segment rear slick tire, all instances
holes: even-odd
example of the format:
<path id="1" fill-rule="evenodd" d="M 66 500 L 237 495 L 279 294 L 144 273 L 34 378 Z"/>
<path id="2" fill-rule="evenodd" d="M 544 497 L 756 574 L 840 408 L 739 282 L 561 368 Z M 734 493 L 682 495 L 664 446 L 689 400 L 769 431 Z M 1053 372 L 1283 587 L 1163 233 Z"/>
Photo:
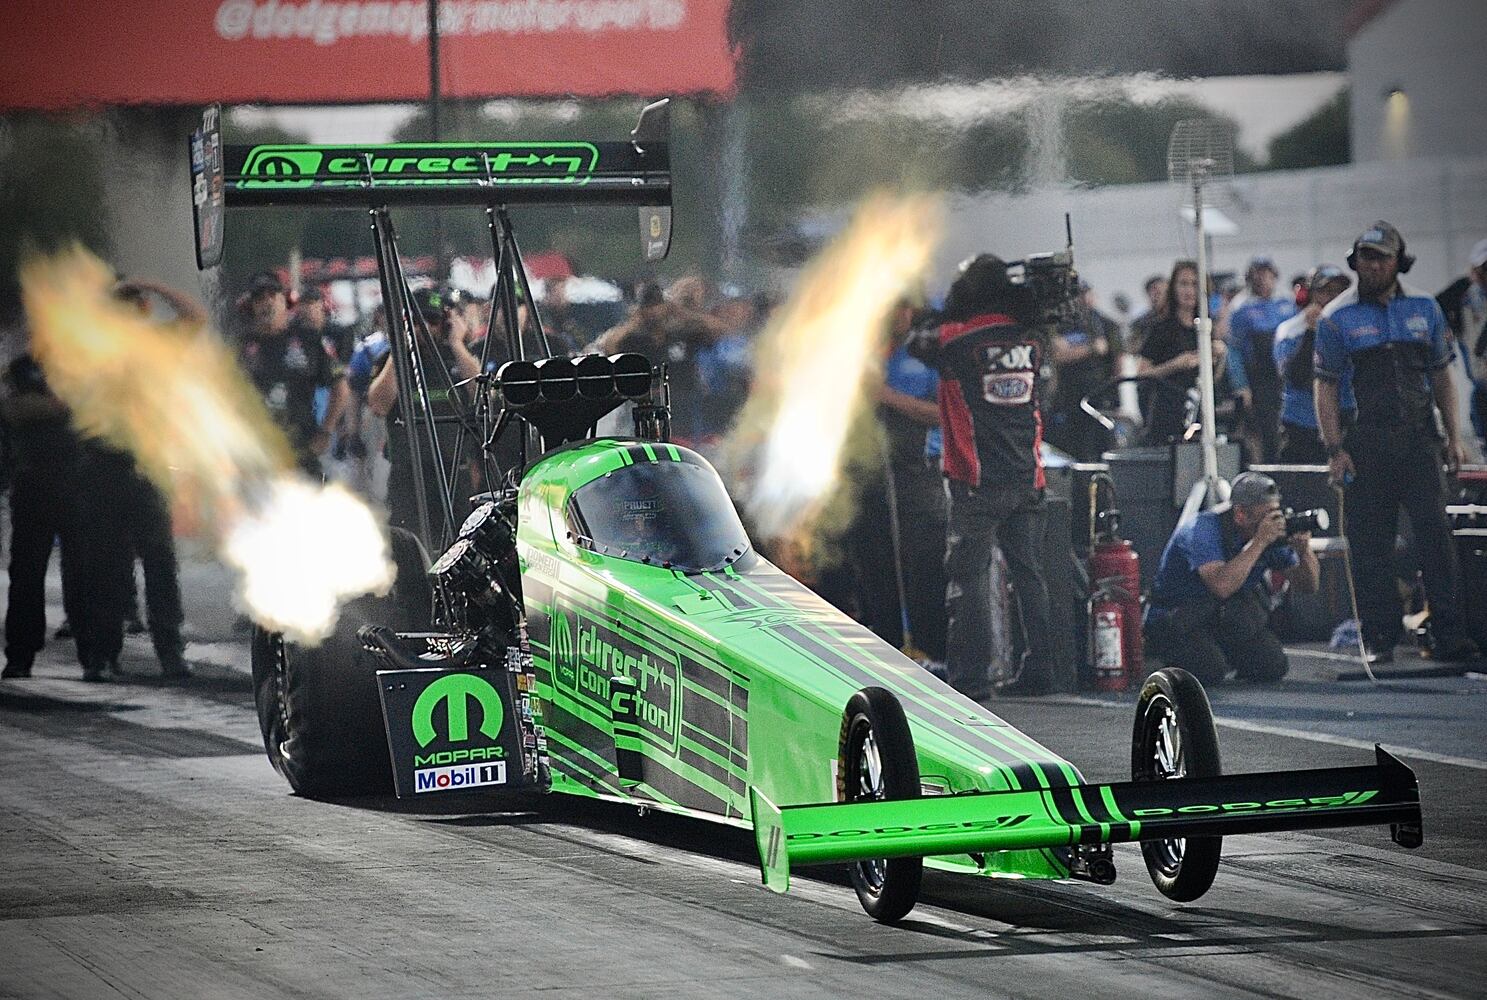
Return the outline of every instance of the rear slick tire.
<path id="1" fill-rule="evenodd" d="M 253 632 L 251 652 L 256 706 L 267 756 L 297 794 L 316 799 L 391 793 L 394 785 L 375 676 L 378 664 L 362 648 L 356 632 L 362 624 L 378 624 L 405 631 L 428 629 L 432 612 L 432 596 L 426 576 L 428 562 L 422 546 L 412 534 L 393 527 L 390 552 L 398 571 L 392 591 L 386 597 L 359 597 L 343 607 L 333 634 L 317 648 L 304 647 L 258 627 Z"/>
<path id="2" fill-rule="evenodd" d="M 919 768 L 911 734 L 903 709 L 893 694 L 882 688 L 869 686 L 850 698 L 843 716 L 838 781 L 838 798 L 846 802 L 918 798 L 921 793 Z M 863 909 L 876 921 L 889 924 L 901 920 L 916 905 L 922 880 L 923 860 L 917 857 L 863 861 L 849 866 L 849 876 Z"/>
<path id="3" fill-rule="evenodd" d="M 1140 692 L 1132 735 L 1132 780 L 1139 781 L 1218 777 L 1222 772 L 1218 741 L 1209 702 L 1200 681 L 1187 671 L 1173 667 L 1156 671 L 1147 678 Z M 1177 902 L 1192 902 L 1206 893 L 1215 879 L 1222 852 L 1222 837 L 1193 837 L 1142 841 L 1141 848 L 1150 877 L 1159 892 Z"/>

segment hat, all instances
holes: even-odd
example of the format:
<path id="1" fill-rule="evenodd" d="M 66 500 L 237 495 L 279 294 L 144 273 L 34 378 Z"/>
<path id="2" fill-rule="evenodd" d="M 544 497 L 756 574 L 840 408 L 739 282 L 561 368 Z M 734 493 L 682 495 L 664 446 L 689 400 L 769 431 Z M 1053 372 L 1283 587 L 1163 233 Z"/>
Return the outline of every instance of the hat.
<path id="1" fill-rule="evenodd" d="M 1280 498 L 1280 491 L 1275 481 L 1268 476 L 1250 471 L 1242 473 L 1235 478 L 1230 486 L 1229 503 L 1234 507 L 1247 507 L 1263 504 Z"/>
<path id="2" fill-rule="evenodd" d="M 1371 249 L 1388 256 L 1399 257 L 1404 243 L 1402 236 L 1396 228 L 1387 222 L 1381 220 L 1375 222 L 1354 241 L 1354 249 Z"/>
<path id="3" fill-rule="evenodd" d="M 1307 288 L 1314 293 L 1320 291 L 1330 284 L 1337 282 L 1351 285 L 1351 278 L 1340 268 L 1334 265 L 1326 264 L 1321 264 L 1312 269 L 1307 280 Z"/>
<path id="4" fill-rule="evenodd" d="M 248 289 L 248 295 L 255 296 L 266 293 L 286 294 L 287 290 L 277 274 L 269 269 L 254 273 L 249 280 Z"/>
<path id="5" fill-rule="evenodd" d="M 414 305 L 426 321 L 440 321 L 446 312 L 462 304 L 460 294 L 457 290 L 446 287 L 426 287 L 413 292 Z"/>
<path id="6" fill-rule="evenodd" d="M 1469 252 L 1468 259 L 1470 266 L 1474 268 L 1480 268 L 1487 264 L 1487 239 L 1483 239 L 1475 244 Z"/>

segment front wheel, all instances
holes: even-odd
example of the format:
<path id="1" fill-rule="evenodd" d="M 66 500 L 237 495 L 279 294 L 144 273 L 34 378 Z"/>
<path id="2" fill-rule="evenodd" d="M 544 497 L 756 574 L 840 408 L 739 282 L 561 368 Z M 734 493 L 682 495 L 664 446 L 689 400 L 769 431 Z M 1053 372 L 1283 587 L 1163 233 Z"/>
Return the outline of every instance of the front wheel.
<path id="1" fill-rule="evenodd" d="M 1141 690 L 1133 729 L 1132 752 L 1132 779 L 1136 781 L 1218 777 L 1222 772 L 1217 736 L 1209 702 L 1200 681 L 1181 668 L 1167 668 L 1150 674 Z M 1142 841 L 1141 848 L 1148 871 L 1158 891 L 1179 903 L 1196 900 L 1209 890 L 1217 873 L 1222 847 L 1222 837 L 1192 837 Z"/>
<path id="2" fill-rule="evenodd" d="M 843 719 L 838 797 L 847 802 L 917 798 L 921 795 L 919 770 L 911 732 L 901 705 L 888 690 L 872 686 L 856 693 L 847 705 Z M 854 863 L 848 871 L 860 902 L 867 914 L 879 922 L 892 923 L 902 919 L 916 904 L 922 879 L 923 863 L 922 858 L 874 859 Z"/>

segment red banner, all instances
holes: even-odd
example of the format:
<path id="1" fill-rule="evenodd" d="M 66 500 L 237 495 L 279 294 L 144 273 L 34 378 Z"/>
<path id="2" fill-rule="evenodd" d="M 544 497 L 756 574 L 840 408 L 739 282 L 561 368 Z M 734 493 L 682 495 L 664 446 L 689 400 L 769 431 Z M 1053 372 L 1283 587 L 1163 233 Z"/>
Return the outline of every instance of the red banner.
<path id="1" fill-rule="evenodd" d="M 133 104 L 166 105 L 419 101 L 428 97 L 428 4 L 423 0 L 51 0 L 5 0 L 0 5 L 0 36 L 8 39 L 0 68 L 0 108 L 59 109 L 83 106 Z M 439 0 L 441 87 L 452 98 L 634 95 L 651 96 L 732 92 L 735 60 L 727 35 L 728 0 Z"/>

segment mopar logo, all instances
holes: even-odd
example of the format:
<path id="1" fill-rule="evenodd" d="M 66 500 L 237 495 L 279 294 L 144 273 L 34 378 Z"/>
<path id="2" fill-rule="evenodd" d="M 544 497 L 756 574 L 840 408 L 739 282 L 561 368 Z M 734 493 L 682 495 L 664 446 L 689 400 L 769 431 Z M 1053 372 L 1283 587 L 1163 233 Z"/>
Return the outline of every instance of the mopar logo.
<path id="1" fill-rule="evenodd" d="M 1162 807 L 1129 810 L 1130 817 L 1137 819 L 1147 819 L 1156 817 L 1279 810 L 1322 809 L 1362 805 L 1379 794 L 1377 790 L 1346 792 L 1340 795 L 1285 799 L 1215 804 L 1196 804 L 1171 808 Z"/>
<path id="2" fill-rule="evenodd" d="M 488 746 L 448 751 L 438 751 L 425 755 L 415 754 L 413 760 L 415 767 L 443 766 L 482 761 L 505 759 L 505 748 L 500 746 Z"/>
<path id="3" fill-rule="evenodd" d="M 323 153 L 319 150 L 290 146 L 267 146 L 255 146 L 250 153 L 242 169 L 243 179 L 240 183 L 240 187 L 265 187 L 300 188 L 312 186 L 323 159 Z"/>
<path id="4" fill-rule="evenodd" d="M 824 839 L 846 839 L 858 837 L 908 835 L 925 833 L 962 832 L 978 832 L 1013 828 L 1031 819 L 1029 814 L 989 817 L 983 820 L 932 823 L 913 826 L 890 826 L 861 829 L 845 829 L 826 832 L 806 832 L 788 835 L 786 840 L 797 841 Z"/>
<path id="5" fill-rule="evenodd" d="M 412 712 L 413 734 L 421 747 L 426 747 L 438 737 L 432 716 L 439 703 L 445 704 L 448 724 L 447 740 L 453 744 L 470 740 L 468 704 L 471 699 L 477 702 L 483 715 L 478 731 L 491 740 L 499 739 L 503 718 L 503 708 L 499 694 L 487 681 L 475 675 L 462 673 L 443 676 L 430 685 L 419 695 Z"/>

